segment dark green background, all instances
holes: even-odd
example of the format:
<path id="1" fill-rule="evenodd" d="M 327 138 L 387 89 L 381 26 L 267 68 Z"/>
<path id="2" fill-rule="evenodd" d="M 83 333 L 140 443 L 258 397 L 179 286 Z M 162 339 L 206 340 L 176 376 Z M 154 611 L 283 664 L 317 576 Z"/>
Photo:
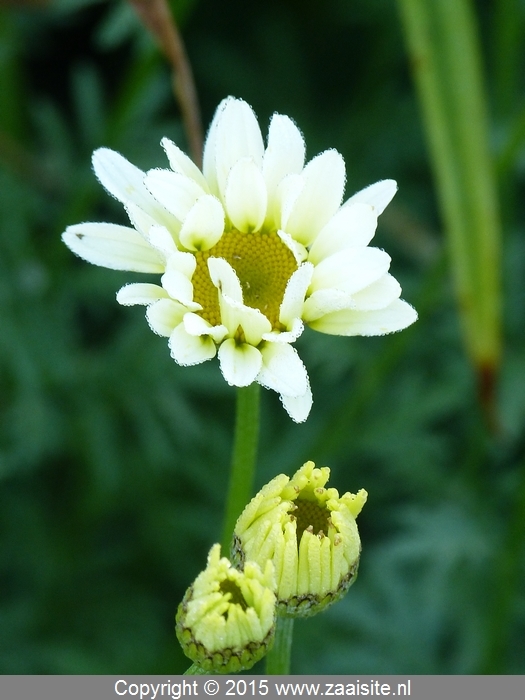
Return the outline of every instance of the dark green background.
<path id="1" fill-rule="evenodd" d="M 375 243 L 393 255 L 392 271 L 421 316 L 417 324 L 401 334 L 380 338 L 337 338 L 306 331 L 296 345 L 310 373 L 315 402 L 309 420 L 301 427 L 291 423 L 274 393 L 264 392 L 258 487 L 279 472 L 293 473 L 307 458 L 332 468 L 331 484 L 343 491 L 367 488 L 370 499 L 359 519 L 364 548 L 359 579 L 343 601 L 315 619 L 297 623 L 292 667 L 293 673 L 525 673 L 525 331 L 524 151 L 523 144 L 523 50 L 508 56 L 509 37 L 496 20 L 503 9 L 518 37 L 524 31 L 524 4 L 507 0 L 476 4 L 483 46 L 495 162 L 499 162 L 504 238 L 504 354 L 497 399 L 497 429 L 489 432 L 478 405 L 475 374 L 464 352 L 441 221 L 395 0 L 270 0 L 266 2 L 181 0 L 172 6 L 186 40 L 207 125 L 219 100 L 229 94 L 246 99 L 256 109 L 264 134 L 273 111 L 291 115 L 305 134 L 309 157 L 334 146 L 347 162 L 347 195 L 381 178 L 396 178 L 400 191 L 380 221 Z M 125 2 L 64 0 L 45 4 L 1 4 L 0 17 L 0 671 L 4 673 L 181 673 L 188 667 L 172 632 L 176 607 L 220 534 L 233 427 L 234 392 L 222 379 L 215 360 L 195 368 L 180 368 L 170 359 L 166 341 L 150 333 L 140 308 L 119 308 L 114 294 L 121 285 L 144 277 L 96 268 L 75 258 L 59 239 L 64 226 L 81 221 L 127 222 L 122 207 L 106 195 L 91 171 L 90 152 L 105 144 L 143 168 L 167 164 L 158 142 L 165 134 L 185 147 L 179 112 L 171 94 L 169 71 L 150 37 Z M 509 134 L 517 134 L 509 157 Z"/>

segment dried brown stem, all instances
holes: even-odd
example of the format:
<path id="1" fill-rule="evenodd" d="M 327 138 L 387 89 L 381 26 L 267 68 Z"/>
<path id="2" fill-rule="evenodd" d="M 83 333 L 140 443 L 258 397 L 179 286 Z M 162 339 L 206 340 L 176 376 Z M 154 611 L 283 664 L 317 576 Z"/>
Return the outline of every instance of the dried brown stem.
<path id="1" fill-rule="evenodd" d="M 144 24 L 156 38 L 162 50 L 173 68 L 173 90 L 181 109 L 184 127 L 186 132 L 190 153 L 195 163 L 201 168 L 203 140 L 199 106 L 192 70 L 179 32 L 166 0 L 129 0 Z"/>

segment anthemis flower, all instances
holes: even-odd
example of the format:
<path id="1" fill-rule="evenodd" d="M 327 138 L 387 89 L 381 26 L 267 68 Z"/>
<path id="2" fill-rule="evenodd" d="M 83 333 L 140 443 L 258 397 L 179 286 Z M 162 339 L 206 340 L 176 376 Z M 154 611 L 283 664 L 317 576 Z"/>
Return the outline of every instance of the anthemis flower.
<path id="1" fill-rule="evenodd" d="M 266 146 L 255 115 L 248 103 L 229 97 L 219 105 L 209 130 L 204 149 L 202 172 L 178 146 L 165 137 L 162 142 L 170 167 L 143 172 L 118 153 L 103 147 L 92 156 L 95 173 L 106 190 L 124 205 L 132 226 L 105 223 L 82 223 L 68 227 L 62 238 L 72 251 L 89 262 L 114 269 L 160 274 L 160 284 L 138 283 L 125 285 L 116 296 L 122 305 L 145 304 L 146 316 L 152 330 L 167 338 L 172 358 L 181 365 L 196 365 L 217 356 L 226 382 L 239 388 L 255 382 L 278 393 L 288 413 L 297 423 L 305 420 L 313 403 L 307 370 L 293 345 L 307 325 L 320 332 L 345 336 L 380 335 L 401 330 L 417 320 L 416 310 L 400 298 L 401 287 L 389 272 L 390 258 L 386 252 L 369 245 L 374 235 L 378 217 L 396 192 L 396 182 L 385 179 L 360 191 L 343 203 L 345 168 L 343 157 L 335 150 L 326 150 L 305 164 L 305 141 L 292 119 L 276 113 L 271 119 Z"/>

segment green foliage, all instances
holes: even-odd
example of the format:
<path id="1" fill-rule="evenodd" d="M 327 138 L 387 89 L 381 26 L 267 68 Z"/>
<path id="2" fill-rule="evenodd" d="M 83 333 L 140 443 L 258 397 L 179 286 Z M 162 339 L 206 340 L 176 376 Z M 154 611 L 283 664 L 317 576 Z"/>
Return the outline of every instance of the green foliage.
<path id="1" fill-rule="evenodd" d="M 466 346 L 484 381 L 498 369 L 501 355 L 500 244 L 500 225 L 493 165 L 489 152 L 486 106 L 482 81 L 482 71 L 475 18 L 470 0 L 443 0 L 439 4 L 426 0 L 400 0 L 399 4 L 404 22 L 413 70 L 418 89 L 449 246 L 451 263 L 457 291 L 459 313 L 464 329 Z"/>
<path id="2" fill-rule="evenodd" d="M 347 194 L 384 177 L 397 178 L 401 190 L 380 221 L 376 244 L 388 250 L 405 296 L 421 313 L 418 323 L 399 335 L 382 338 L 337 339 L 307 331 L 296 344 L 310 374 L 315 404 L 306 425 L 292 425 L 273 392 L 262 392 L 262 427 L 256 488 L 279 472 L 293 473 L 306 458 L 332 468 L 331 482 L 342 491 L 365 487 L 371 496 L 359 520 L 364 546 L 359 579 L 342 602 L 324 614 L 296 625 L 292 664 L 293 673 L 525 673 L 525 337 L 523 329 L 525 246 L 523 235 L 523 103 L 513 102 L 514 89 L 523 93 L 522 47 L 499 50 L 524 25 L 523 8 L 510 0 L 497 2 L 496 22 L 487 9 L 478 12 L 495 122 L 490 126 L 504 205 L 504 358 L 499 389 L 496 432 L 489 431 L 478 406 L 474 376 L 462 347 L 457 311 L 410 69 L 394 0 L 308 2 L 271 0 L 254 8 L 241 0 L 174 2 L 197 80 L 206 125 L 218 101 L 229 93 L 247 99 L 260 115 L 263 131 L 273 110 L 291 115 L 305 133 L 309 156 L 333 146 L 345 155 L 348 173 Z M 181 369 L 170 359 L 166 341 L 150 333 L 141 310 L 118 307 L 114 297 L 119 286 L 140 276 L 95 268 L 75 258 L 59 240 L 63 227 L 83 220 L 125 222 L 124 212 L 99 186 L 90 168 L 90 152 L 105 144 L 144 168 L 166 164 L 158 141 L 164 134 L 186 147 L 179 112 L 172 98 L 169 72 L 153 42 L 125 3 L 100 0 L 60 0 L 44 8 L 0 9 L 0 218 L 0 671 L 4 673 L 181 673 L 188 667 L 174 636 L 174 614 L 185 590 L 204 565 L 209 546 L 220 539 L 234 424 L 234 393 L 222 379 L 216 362 Z"/>

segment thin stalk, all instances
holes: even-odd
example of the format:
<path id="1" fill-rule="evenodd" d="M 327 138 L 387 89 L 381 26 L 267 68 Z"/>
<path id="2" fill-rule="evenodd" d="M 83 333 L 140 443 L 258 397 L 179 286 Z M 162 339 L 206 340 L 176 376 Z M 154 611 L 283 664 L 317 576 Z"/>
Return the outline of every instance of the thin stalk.
<path id="1" fill-rule="evenodd" d="M 266 657 L 266 673 L 273 675 L 286 675 L 290 674 L 291 654 L 293 635 L 294 618 L 278 616 L 274 644 L 271 650 Z"/>
<path id="2" fill-rule="evenodd" d="M 260 387 L 256 382 L 249 386 L 237 389 L 236 419 L 230 479 L 227 499 L 222 547 L 223 556 L 228 556 L 234 527 L 237 519 L 252 496 L 253 484 L 256 463 L 259 428 Z M 205 671 L 194 663 L 183 675 L 206 675 Z"/>
<path id="3" fill-rule="evenodd" d="M 228 556 L 235 524 L 242 511 L 252 497 L 256 462 L 259 431 L 260 386 L 255 382 L 247 387 L 237 388 L 236 420 L 233 451 L 222 543 L 222 551 L 224 555 Z"/>
<path id="4" fill-rule="evenodd" d="M 142 21 L 154 35 L 173 69 L 173 88 L 175 96 L 180 106 L 185 130 L 191 155 L 195 163 L 201 168 L 203 140 L 199 105 L 191 66 L 186 53 L 183 41 L 166 0 L 129 0 Z"/>

